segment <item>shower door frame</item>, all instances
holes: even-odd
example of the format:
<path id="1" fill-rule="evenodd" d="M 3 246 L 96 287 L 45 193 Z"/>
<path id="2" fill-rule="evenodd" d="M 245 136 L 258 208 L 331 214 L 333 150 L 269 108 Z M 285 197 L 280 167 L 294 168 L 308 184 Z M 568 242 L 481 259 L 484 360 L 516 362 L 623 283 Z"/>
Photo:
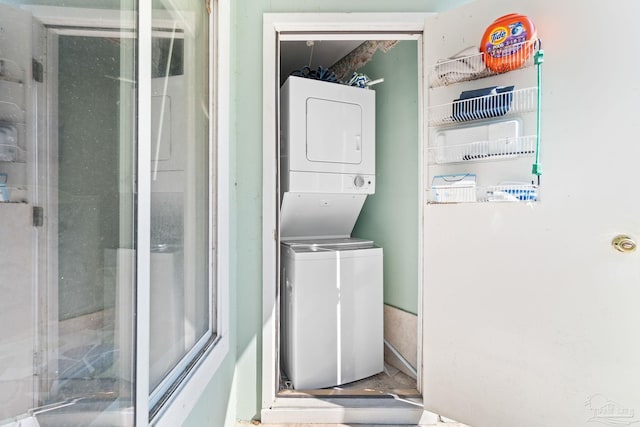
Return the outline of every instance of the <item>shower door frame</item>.
<path id="1" fill-rule="evenodd" d="M 149 321 L 149 238 L 145 247 L 138 243 L 135 268 L 137 297 L 132 307 L 136 312 L 135 328 L 139 331 L 134 339 L 136 353 L 132 362 L 135 366 L 135 399 L 132 403 L 135 409 L 135 425 L 143 427 L 148 425 L 169 426 L 181 424 L 189 415 L 230 352 L 229 259 L 230 234 L 229 229 L 229 106 L 230 91 L 227 83 L 230 78 L 230 2 L 226 0 L 213 0 L 209 17 L 210 38 L 209 57 L 209 100 L 212 117 L 209 121 L 209 144 L 215 152 L 211 159 L 209 174 L 212 196 L 209 213 L 216 268 L 213 272 L 214 281 L 210 288 L 215 290 L 215 306 L 214 341 L 198 351 L 202 355 L 197 358 L 155 417 L 149 420 L 152 398 L 148 388 Z M 142 2 L 138 11 L 105 11 L 87 15 L 87 9 L 46 6 L 24 6 L 42 26 L 41 43 L 47 43 L 47 62 L 44 77 L 49 78 L 57 68 L 54 40 L 58 34 L 94 36 L 99 34 L 121 36 L 124 30 L 141 39 L 135 62 L 151 64 L 152 12 L 151 5 Z M 45 93 L 39 100 L 38 113 L 43 124 L 40 136 L 47 143 L 38 148 L 39 162 L 38 167 L 43 174 L 38 186 L 45 189 L 50 196 L 43 205 L 45 212 L 57 212 L 57 196 L 51 188 L 57 188 L 57 170 L 52 171 L 58 159 L 46 156 L 57 151 L 57 85 L 45 80 Z M 150 150 L 143 150 L 149 161 L 145 161 L 139 152 L 133 167 L 138 169 L 132 175 L 138 194 L 146 192 L 138 201 L 137 216 L 125 218 L 130 225 L 134 221 L 149 231 L 150 168 Z M 39 251 L 53 267 L 39 272 L 39 290 L 53 283 L 57 284 L 57 259 L 48 255 L 57 252 L 57 228 L 53 227 L 47 231 L 54 238 L 47 240 L 46 234 L 41 237 Z M 38 303 L 40 307 L 52 304 L 42 311 L 41 321 L 48 330 L 39 336 L 53 343 L 57 337 L 57 292 L 50 292 Z M 120 140 L 124 141 L 138 130 L 138 140 L 150 140 L 150 109 L 142 107 L 130 128 L 120 128 Z M 137 67 L 135 76 L 139 97 L 151 96 L 151 82 L 150 67 Z M 137 102 L 125 85 L 121 85 L 121 98 L 129 100 L 136 107 Z M 42 349 L 41 358 L 54 358 L 58 355 L 53 347 Z M 133 237 L 137 243 L 146 237 L 139 234 Z M 57 225 L 57 216 L 46 220 Z M 120 67 L 130 67 L 130 63 L 122 63 Z M 55 321 L 48 322 L 52 315 Z"/>
<path id="2" fill-rule="evenodd" d="M 59 357 L 57 346 L 53 344 L 59 339 L 58 302 L 58 282 L 59 278 L 58 265 L 58 249 L 59 245 L 58 226 L 58 184 L 59 170 L 58 153 L 59 149 L 58 104 L 59 96 L 58 92 L 59 36 L 95 37 L 118 37 L 129 36 L 134 39 L 132 20 L 129 27 L 122 30 L 92 29 L 78 23 L 70 26 L 68 20 L 63 27 L 34 13 L 34 17 L 41 21 L 40 40 L 46 47 L 43 84 L 42 95 L 38 97 L 39 123 L 40 135 L 38 147 L 37 176 L 40 199 L 45 215 L 44 232 L 39 234 L 37 263 L 45 266 L 38 269 L 37 284 L 39 299 L 37 305 L 39 331 L 36 340 L 37 356 L 35 369 L 38 373 L 39 381 L 36 388 L 36 397 L 40 394 L 40 390 L 48 390 L 55 376 L 56 362 Z M 124 128 L 123 123 L 131 122 L 131 114 L 126 114 L 126 108 L 119 108 L 120 153 L 126 148 L 127 132 L 133 132 L 134 128 Z M 119 242 L 122 242 L 126 226 L 132 227 L 131 210 L 126 211 L 121 205 L 120 212 Z M 120 101 L 134 102 L 130 90 L 125 89 L 126 84 L 120 84 Z M 120 157 L 120 171 L 127 169 L 125 173 L 132 174 L 131 161 L 126 162 Z M 128 56 L 122 55 L 121 69 L 132 66 L 126 61 Z M 38 397 L 38 404 L 43 404 L 42 399 Z M 119 182 L 122 186 L 122 171 Z"/>

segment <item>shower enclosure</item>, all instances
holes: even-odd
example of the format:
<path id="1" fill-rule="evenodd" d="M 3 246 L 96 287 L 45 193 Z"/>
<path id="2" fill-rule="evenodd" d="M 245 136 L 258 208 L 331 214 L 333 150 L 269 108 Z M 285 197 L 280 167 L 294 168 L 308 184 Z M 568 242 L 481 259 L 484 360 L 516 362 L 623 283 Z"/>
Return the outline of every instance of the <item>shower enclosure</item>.
<path id="1" fill-rule="evenodd" d="M 208 15 L 200 2 L 184 1 L 179 10 L 170 2 L 158 2 L 153 11 L 151 63 L 140 63 L 134 5 L 120 2 L 120 9 L 95 11 L 8 5 L 0 4 L 0 237 L 0 383 L 0 425 L 18 425 L 28 419 L 40 425 L 133 425 L 136 394 L 136 333 L 148 336 L 148 384 L 150 417 L 157 413 L 195 358 L 215 337 L 214 287 L 211 282 L 211 187 L 209 123 L 209 38 Z M 143 332 L 136 329 L 138 265 L 142 249 L 148 262 L 149 311 Z M 151 96 L 146 103 L 138 103 L 137 67 L 150 67 Z M 139 104 L 150 110 L 151 139 L 146 141 L 139 139 Z M 140 174 L 150 170 L 150 188 L 141 195 Z M 149 204 L 149 216 L 141 218 L 141 199 Z M 150 153 L 150 164 L 140 167 L 143 152 Z M 141 230 L 147 229 L 149 240 L 141 242 Z"/>

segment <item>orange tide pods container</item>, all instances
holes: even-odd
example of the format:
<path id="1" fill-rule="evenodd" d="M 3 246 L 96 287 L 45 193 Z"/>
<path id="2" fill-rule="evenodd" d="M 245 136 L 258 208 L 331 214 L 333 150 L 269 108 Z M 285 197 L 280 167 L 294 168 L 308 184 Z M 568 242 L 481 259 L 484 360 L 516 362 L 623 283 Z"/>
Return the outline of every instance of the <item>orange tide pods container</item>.
<path id="1" fill-rule="evenodd" d="M 513 70 L 521 67 L 533 53 L 537 36 L 533 22 L 527 16 L 519 14 L 513 13 L 501 17 L 495 20 L 486 30 L 482 38 L 480 45 L 480 51 L 484 53 L 483 58 L 488 69 L 497 73 L 501 73 Z"/>

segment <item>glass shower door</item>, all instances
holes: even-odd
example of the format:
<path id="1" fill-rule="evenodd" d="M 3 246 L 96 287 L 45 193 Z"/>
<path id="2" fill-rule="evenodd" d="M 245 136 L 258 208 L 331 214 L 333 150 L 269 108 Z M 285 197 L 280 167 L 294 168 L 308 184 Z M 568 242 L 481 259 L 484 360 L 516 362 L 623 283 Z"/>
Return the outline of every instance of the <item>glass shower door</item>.
<path id="1" fill-rule="evenodd" d="M 154 2 L 154 9 L 121 0 L 114 10 L 30 6 L 28 2 L 0 0 L 0 237 L 0 426 L 23 427 L 27 419 L 42 426 L 117 426 L 146 425 L 167 403 L 216 341 L 214 197 L 215 180 L 212 166 L 211 11 L 203 1 Z M 138 17 L 146 31 L 137 31 Z"/>
<path id="2" fill-rule="evenodd" d="M 112 29 L 56 28 L 42 26 L 29 12 L 0 2 L 0 197 L 0 317 L 0 425 L 79 426 L 94 425 L 133 426 L 134 289 L 135 233 L 135 28 L 132 9 L 101 11 Z"/>

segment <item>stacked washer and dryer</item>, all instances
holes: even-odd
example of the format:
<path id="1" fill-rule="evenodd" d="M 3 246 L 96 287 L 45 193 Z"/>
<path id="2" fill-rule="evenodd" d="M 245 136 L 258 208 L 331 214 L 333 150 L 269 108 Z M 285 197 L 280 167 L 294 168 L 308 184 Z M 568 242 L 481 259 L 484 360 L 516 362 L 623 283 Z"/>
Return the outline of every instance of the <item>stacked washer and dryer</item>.
<path id="1" fill-rule="evenodd" d="M 335 386 L 355 381 L 383 371 L 383 250 L 370 241 L 350 236 L 368 194 L 373 194 L 375 189 L 375 91 L 300 77 L 290 76 L 281 89 L 281 115 L 280 180 L 281 194 L 280 226 L 281 248 L 281 350 L 282 368 L 295 389 L 312 389 Z"/>

